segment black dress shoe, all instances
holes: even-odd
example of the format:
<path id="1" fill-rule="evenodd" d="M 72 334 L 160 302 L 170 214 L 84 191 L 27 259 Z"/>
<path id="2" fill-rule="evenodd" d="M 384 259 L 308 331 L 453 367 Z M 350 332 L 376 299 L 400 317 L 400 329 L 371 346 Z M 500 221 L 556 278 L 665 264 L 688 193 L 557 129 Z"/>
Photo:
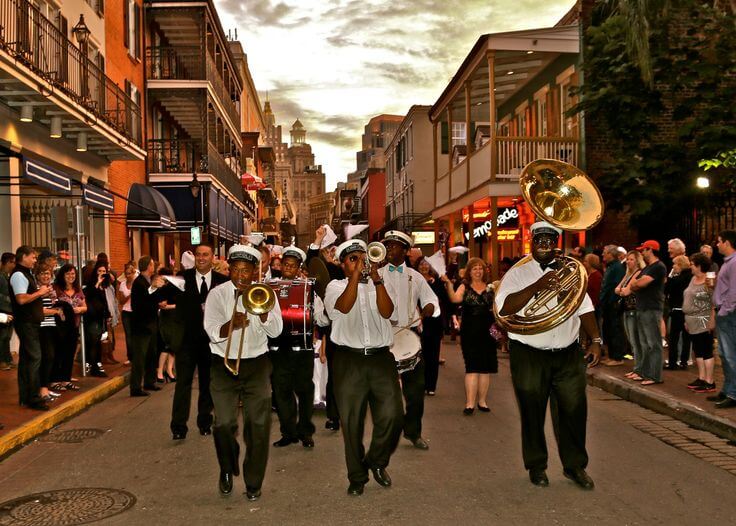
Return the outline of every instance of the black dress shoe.
<path id="1" fill-rule="evenodd" d="M 363 494 L 365 484 L 358 482 L 351 482 L 347 490 L 348 495 L 355 496 L 359 496 Z"/>
<path id="2" fill-rule="evenodd" d="M 531 482 L 536 486 L 545 487 L 549 486 L 549 480 L 544 469 L 530 469 L 529 472 L 529 477 Z"/>
<path id="3" fill-rule="evenodd" d="M 715 402 L 719 402 L 724 400 L 727 398 L 725 394 L 721 392 L 718 393 L 718 394 L 706 397 L 707 402 L 708 401 Z"/>
<path id="4" fill-rule="evenodd" d="M 246 488 L 246 498 L 250 501 L 254 501 L 258 500 L 261 496 L 261 489 L 258 489 Z"/>
<path id="5" fill-rule="evenodd" d="M 130 392 L 130 396 L 133 397 L 144 397 L 149 396 L 149 393 L 140 389 L 136 389 L 138 390 L 131 390 Z"/>
<path id="6" fill-rule="evenodd" d="M 232 492 L 233 482 L 233 474 L 228 472 L 221 472 L 218 485 L 220 493 L 224 495 L 228 495 Z"/>
<path id="7" fill-rule="evenodd" d="M 172 439 L 175 440 L 184 440 L 186 437 L 186 432 L 173 432 L 172 435 Z"/>
<path id="8" fill-rule="evenodd" d="M 341 428 L 340 427 L 339 421 L 336 420 L 332 420 L 328 419 L 325 424 L 325 429 L 331 430 L 333 431 L 337 431 Z"/>
<path id="9" fill-rule="evenodd" d="M 29 406 L 26 406 L 30 409 L 40 411 L 46 411 L 50 410 L 50 408 L 45 402 L 41 401 L 38 402 L 35 402 L 27 405 Z"/>
<path id="10" fill-rule="evenodd" d="M 715 404 L 715 407 L 719 409 L 730 408 L 736 407 L 736 400 L 726 397 L 724 399 L 720 401 Z"/>
<path id="11" fill-rule="evenodd" d="M 488 406 L 484 406 L 478 405 L 478 410 L 486 413 L 491 412 L 491 410 Z"/>
<path id="12" fill-rule="evenodd" d="M 294 438 L 282 437 L 281 439 L 273 443 L 274 448 L 275 447 L 285 447 L 298 442 L 298 439 Z"/>
<path id="13" fill-rule="evenodd" d="M 429 445 L 421 436 L 414 439 L 408 437 L 404 437 L 412 443 L 414 447 L 420 449 L 425 450 L 429 450 Z"/>
<path id="14" fill-rule="evenodd" d="M 211 435 L 212 433 L 210 426 L 205 428 L 199 428 L 200 435 L 205 436 Z"/>
<path id="15" fill-rule="evenodd" d="M 392 483 L 391 479 L 388 473 L 385 468 L 371 468 L 372 473 L 374 478 L 378 484 L 384 487 L 390 487 Z"/>
<path id="16" fill-rule="evenodd" d="M 302 444 L 304 448 L 314 448 L 314 440 L 310 437 L 305 437 L 301 439 Z"/>
<path id="17" fill-rule="evenodd" d="M 144 389 L 148 391 L 160 391 L 161 389 L 161 388 L 157 386 L 152 384 L 153 385 L 144 385 Z"/>
<path id="18" fill-rule="evenodd" d="M 473 414 L 474 412 L 474 408 L 470 407 L 472 408 L 465 407 L 467 408 L 464 408 L 463 413 L 465 416 L 469 416 Z"/>
<path id="19" fill-rule="evenodd" d="M 587 474 L 585 470 L 581 468 L 577 468 L 575 469 L 565 469 L 563 472 L 564 476 L 574 482 L 583 489 L 590 490 L 594 489 L 594 483 L 591 477 Z"/>

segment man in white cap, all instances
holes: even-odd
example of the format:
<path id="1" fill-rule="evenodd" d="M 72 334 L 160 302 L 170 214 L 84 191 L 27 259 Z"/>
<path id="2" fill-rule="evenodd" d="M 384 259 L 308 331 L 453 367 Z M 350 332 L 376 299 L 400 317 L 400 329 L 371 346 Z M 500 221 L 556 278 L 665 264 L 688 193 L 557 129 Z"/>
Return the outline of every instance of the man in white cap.
<path id="1" fill-rule="evenodd" d="M 547 405 L 551 398 L 551 413 L 565 476 L 584 489 L 592 489 L 595 485 L 585 470 L 589 460 L 585 446 L 587 412 L 585 363 L 589 360 L 589 366 L 595 366 L 599 359 L 601 341 L 591 300 L 586 294 L 578 310 L 564 322 L 551 329 L 534 334 L 520 334 L 508 331 L 512 380 L 520 411 L 522 430 L 522 450 L 524 463 L 532 483 L 538 486 L 548 486 L 549 482 L 546 473 L 548 459 L 544 427 Z M 520 312 L 542 292 L 559 287 L 559 278 L 553 270 L 557 268 L 555 252 L 561 230 L 544 221 L 531 225 L 532 243 L 532 257 L 526 264 L 514 266 L 506 273 L 496 294 L 495 305 L 500 315 L 509 316 Z M 593 339 L 584 357 L 578 341 L 581 323 L 584 331 Z"/>
<path id="2" fill-rule="evenodd" d="M 375 480 L 384 487 L 391 486 L 391 478 L 386 470 L 391 456 L 397 445 L 402 428 L 403 411 L 398 374 L 394 358 L 389 349 L 394 339 L 390 319 L 394 309 L 394 304 L 378 272 L 377 264 L 371 264 L 368 279 L 364 279 L 367 247 L 364 241 L 355 239 L 342 243 L 336 251 L 347 279 L 330 281 L 325 292 L 325 309 L 332 322 L 331 340 L 336 344 L 333 367 L 335 396 L 342 425 L 349 484 L 348 495 L 361 495 L 368 480 L 368 469 L 372 471 Z M 362 442 L 366 413 L 369 405 L 373 422 L 373 431 L 370 447 L 367 453 Z"/>
<path id="3" fill-rule="evenodd" d="M 236 435 L 238 424 L 237 413 L 238 403 L 242 402 L 243 433 L 246 449 L 243 471 L 247 498 L 253 500 L 259 499 L 268 458 L 271 417 L 271 394 L 270 377 L 272 369 L 268 353 L 268 337 L 277 337 L 282 331 L 281 311 L 277 301 L 270 312 L 258 315 L 244 312 L 241 295 L 252 283 L 261 258 L 260 250 L 250 246 L 234 245 L 228 252 L 230 281 L 215 288 L 208 294 L 204 314 L 204 328 L 210 339 L 210 349 L 213 355 L 210 386 L 215 414 L 213 434 L 220 470 L 219 491 L 226 496 L 232 492 L 233 476 L 239 474 L 239 447 Z M 231 338 L 229 358 L 232 365 L 240 354 L 241 360 L 238 374 L 234 375 L 225 366 L 223 358 L 228 349 L 228 334 Z M 242 349 L 238 349 L 240 340 L 244 342 Z"/>
<path id="4" fill-rule="evenodd" d="M 202 436 L 211 435 L 213 403 L 209 387 L 211 354 L 209 346 L 209 338 L 203 327 L 203 318 L 204 308 L 209 292 L 219 285 L 228 282 L 228 277 L 213 270 L 214 251 L 212 246 L 206 243 L 202 243 L 194 248 L 193 267 L 184 271 L 181 275 L 184 279 L 184 290 L 176 299 L 176 310 L 183 322 L 183 332 L 182 345 L 176 356 L 177 379 L 174 394 L 170 427 L 173 440 L 185 440 L 188 430 L 187 423 L 190 411 L 194 373 L 197 369 L 198 383 L 197 425 Z"/>
<path id="5" fill-rule="evenodd" d="M 314 371 L 314 325 L 325 326 L 329 325 L 321 300 L 311 288 L 304 305 L 294 305 L 293 300 L 289 293 L 290 287 L 289 283 L 297 280 L 301 266 L 307 257 L 304 251 L 294 246 L 288 246 L 282 250 L 282 278 L 279 282 L 279 291 L 286 294 L 277 294 L 277 298 L 282 306 L 282 313 L 290 311 L 295 320 L 293 325 L 285 323 L 281 333 L 277 338 L 269 339 L 269 348 L 273 368 L 272 381 L 282 438 L 272 444 L 276 447 L 284 447 L 300 441 L 305 448 L 314 448 L 313 434 L 316 428 L 312 422 L 314 393 L 313 375 Z M 302 320 L 310 320 L 306 327 Z M 301 284 L 307 283 L 300 279 Z"/>
<path id="6" fill-rule="evenodd" d="M 413 245 L 412 237 L 398 230 L 387 231 L 382 241 L 387 250 L 387 264 L 378 271 L 394 299 L 395 307 L 391 320 L 394 332 L 410 330 L 416 333 L 417 352 L 421 353 L 420 332 L 422 319 L 430 317 L 440 317 L 440 308 L 438 298 L 422 275 L 406 264 L 407 253 Z M 422 420 L 424 409 L 425 377 L 425 364 L 420 354 L 419 360 L 413 369 L 401 372 L 401 383 L 405 404 L 405 410 L 403 434 L 416 448 L 426 450 L 429 446 L 422 436 Z"/>

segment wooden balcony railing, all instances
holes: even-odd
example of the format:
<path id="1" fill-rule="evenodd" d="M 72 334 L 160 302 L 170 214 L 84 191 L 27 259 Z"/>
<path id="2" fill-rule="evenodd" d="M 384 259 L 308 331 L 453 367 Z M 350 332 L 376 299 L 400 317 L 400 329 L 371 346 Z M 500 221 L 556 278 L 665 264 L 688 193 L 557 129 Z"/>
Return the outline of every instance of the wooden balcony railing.
<path id="1" fill-rule="evenodd" d="M 0 49 L 8 53 L 18 62 L 25 66 L 65 95 L 136 144 L 141 146 L 141 115 L 139 106 L 67 37 L 33 5 L 27 0 L 0 0 Z"/>
<path id="2" fill-rule="evenodd" d="M 229 118 L 237 128 L 240 124 L 240 114 L 236 103 L 226 87 L 221 74 L 210 54 L 198 47 L 190 46 L 158 46 L 146 48 L 146 64 L 147 78 L 154 80 L 192 80 L 209 81 Z"/>
<path id="3" fill-rule="evenodd" d="M 579 139 L 572 137 L 497 137 L 495 141 L 496 149 L 496 174 L 502 175 L 506 174 L 518 175 L 529 162 L 542 158 L 558 159 L 577 166 L 579 161 Z"/>

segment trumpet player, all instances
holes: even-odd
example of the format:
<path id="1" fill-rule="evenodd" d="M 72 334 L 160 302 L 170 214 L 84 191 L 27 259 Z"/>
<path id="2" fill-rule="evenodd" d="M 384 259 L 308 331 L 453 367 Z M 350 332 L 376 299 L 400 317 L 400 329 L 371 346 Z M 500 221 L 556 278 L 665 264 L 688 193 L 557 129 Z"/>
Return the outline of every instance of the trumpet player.
<path id="1" fill-rule="evenodd" d="M 586 294 L 578 310 L 564 322 L 545 331 L 532 334 L 520 334 L 508 331 L 512 382 L 520 410 L 523 460 L 531 481 L 535 486 L 549 486 L 549 481 L 546 472 L 548 458 L 544 427 L 547 404 L 551 399 L 551 414 L 565 476 L 584 489 L 593 489 L 595 483 L 586 472 L 588 457 L 585 445 L 587 412 L 586 389 L 586 362 L 592 367 L 599 361 L 601 341 L 591 300 Z M 543 292 L 556 289 L 558 281 L 555 251 L 561 230 L 547 222 L 541 221 L 531 225 L 532 243 L 532 260 L 525 264 L 512 267 L 505 275 L 496 294 L 496 307 L 500 315 L 506 316 L 517 313 Z M 584 357 L 578 341 L 581 324 L 585 333 L 593 339 Z"/>
<path id="2" fill-rule="evenodd" d="M 383 487 L 391 486 L 391 478 L 386 470 L 391 456 L 397 445 L 402 428 L 403 410 L 397 368 L 390 350 L 393 340 L 393 334 L 390 319 L 394 309 L 394 304 L 378 272 L 376 263 L 371 264 L 368 282 L 363 279 L 367 248 L 362 240 L 351 239 L 341 244 L 336 251 L 347 279 L 330 281 L 325 292 L 325 309 L 333 324 L 330 336 L 335 345 L 333 369 L 335 397 L 342 426 L 349 483 L 348 494 L 355 496 L 361 495 L 368 480 L 368 469 L 372 471 L 375 480 Z M 362 442 L 367 407 L 370 406 L 373 425 L 371 444 L 367 454 Z"/>
<path id="3" fill-rule="evenodd" d="M 228 251 L 228 258 L 230 281 L 210 290 L 206 301 L 204 315 L 204 328 L 210 340 L 210 350 L 214 356 L 211 368 L 210 390 L 214 405 L 214 419 L 213 434 L 220 470 L 219 491 L 226 496 L 232 492 L 233 476 L 239 476 L 239 447 L 237 439 L 237 412 L 239 400 L 243 405 L 243 433 L 246 449 L 243 471 L 248 501 L 259 499 L 268 458 L 271 417 L 271 394 L 270 377 L 272 368 L 268 354 L 268 337 L 276 338 L 282 331 L 281 312 L 277 301 L 271 311 L 259 315 L 243 312 L 242 296 L 254 280 L 261 258 L 260 250 L 249 246 L 235 245 Z M 226 364 L 227 359 L 231 363 L 240 362 L 235 375 Z"/>
<path id="4" fill-rule="evenodd" d="M 386 248 L 386 257 L 388 264 L 379 269 L 379 274 L 392 292 L 395 303 L 395 308 L 391 320 L 394 330 L 410 330 L 420 336 L 421 319 L 440 316 L 439 300 L 423 276 L 405 263 L 408 252 L 413 246 L 413 238 L 405 233 L 397 230 L 387 232 L 382 242 Z M 426 450 L 429 446 L 422 436 L 422 421 L 424 409 L 425 373 L 425 362 L 420 356 L 417 365 L 412 369 L 401 373 L 401 384 L 405 405 L 405 410 L 403 434 L 416 448 Z M 417 343 L 421 342 L 417 337 Z"/>

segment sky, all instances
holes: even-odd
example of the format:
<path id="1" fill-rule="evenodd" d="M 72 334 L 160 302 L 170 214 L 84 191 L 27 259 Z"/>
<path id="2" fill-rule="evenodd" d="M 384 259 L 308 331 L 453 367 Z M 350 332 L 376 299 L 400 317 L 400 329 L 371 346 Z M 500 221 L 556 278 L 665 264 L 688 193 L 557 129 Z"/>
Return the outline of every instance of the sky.
<path id="1" fill-rule="evenodd" d="M 288 130 L 298 117 L 307 130 L 307 140 L 312 146 L 316 164 L 322 164 L 328 192 L 356 168 L 355 154 L 360 148 L 363 129 L 371 117 L 384 113 L 403 115 L 415 104 L 433 105 L 481 34 L 553 26 L 574 4 L 576 0 L 214 0 L 225 32 L 236 30 L 248 57 L 248 63 L 262 102 L 268 96 L 278 124 L 283 125 L 285 142 L 289 141 Z"/>

